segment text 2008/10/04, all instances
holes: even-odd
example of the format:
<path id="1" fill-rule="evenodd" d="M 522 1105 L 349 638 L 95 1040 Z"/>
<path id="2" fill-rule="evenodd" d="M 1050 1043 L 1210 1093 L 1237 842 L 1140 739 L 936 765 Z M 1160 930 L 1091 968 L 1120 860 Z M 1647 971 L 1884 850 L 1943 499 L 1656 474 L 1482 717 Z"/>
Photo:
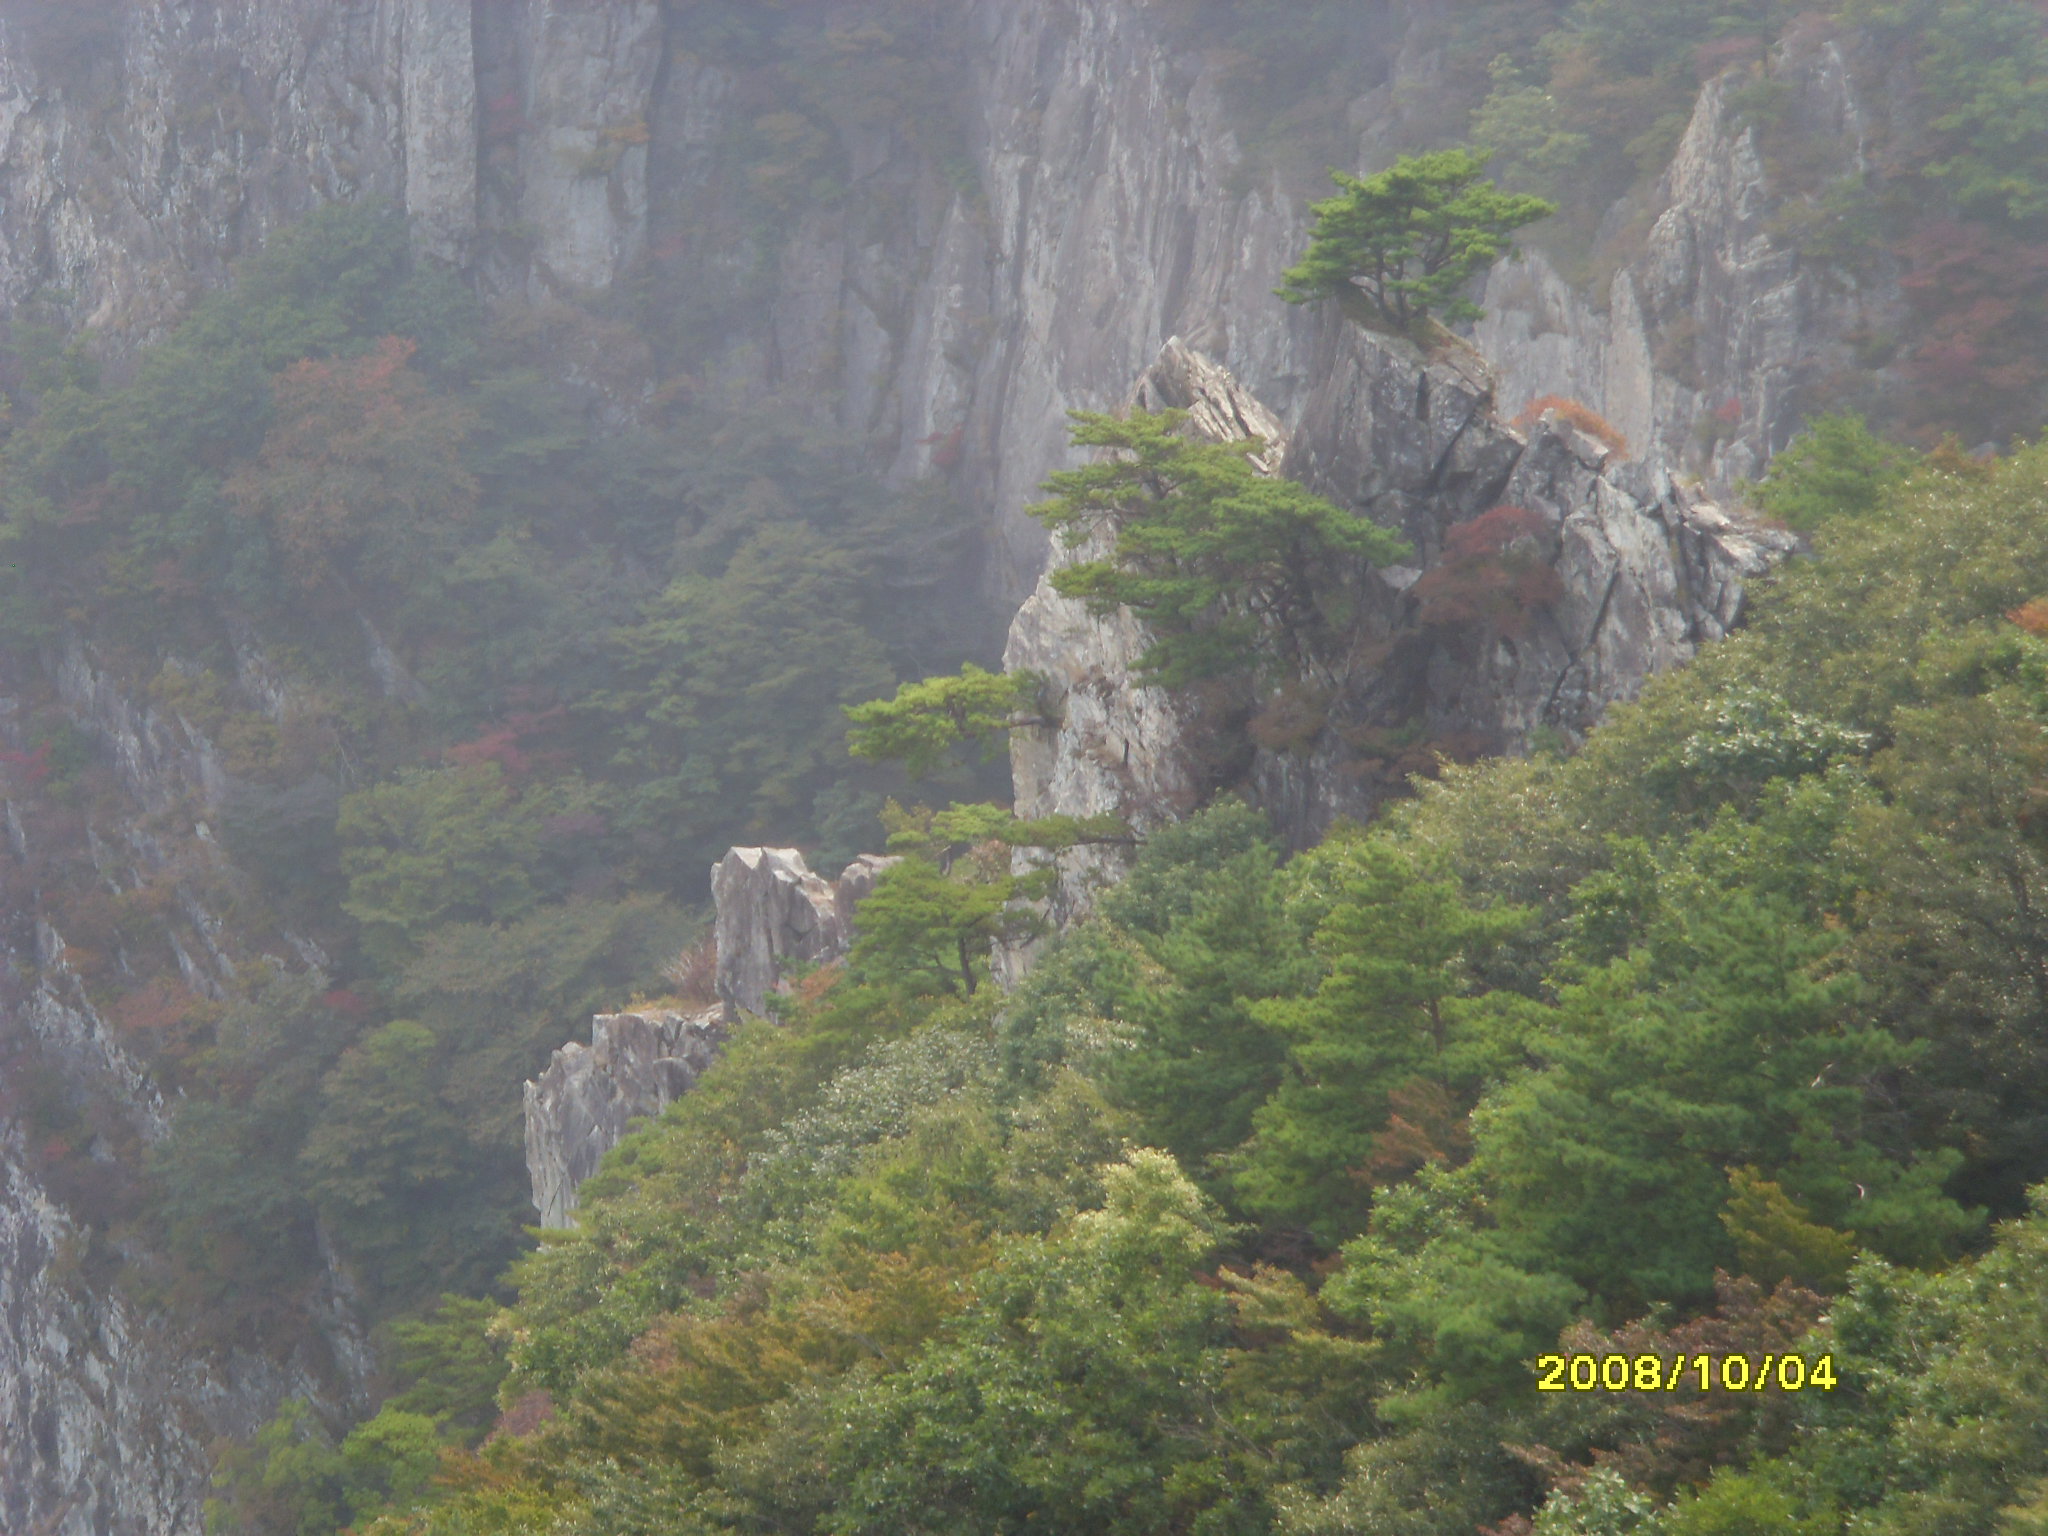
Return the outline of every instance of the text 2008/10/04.
<path id="1" fill-rule="evenodd" d="M 1536 1359 L 1537 1391 L 1671 1392 L 1683 1387 L 1699 1392 L 1834 1390 L 1836 1383 L 1833 1354 L 1820 1354 L 1810 1358 L 1796 1353 L 1659 1355 L 1655 1354 L 1545 1354 Z"/>

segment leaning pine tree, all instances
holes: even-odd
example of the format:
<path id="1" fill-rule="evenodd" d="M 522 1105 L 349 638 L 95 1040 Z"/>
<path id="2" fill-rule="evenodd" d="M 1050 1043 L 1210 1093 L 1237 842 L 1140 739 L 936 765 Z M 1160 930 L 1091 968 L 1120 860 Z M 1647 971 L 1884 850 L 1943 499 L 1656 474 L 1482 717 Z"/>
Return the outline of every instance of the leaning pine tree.
<path id="1" fill-rule="evenodd" d="M 1137 665 L 1146 682 L 1176 687 L 1249 668 L 1303 675 L 1329 622 L 1322 602 L 1341 557 L 1383 565 L 1406 559 L 1412 549 L 1401 536 L 1327 501 L 1295 481 L 1261 474 L 1252 461 L 1266 446 L 1256 438 L 1221 444 L 1193 439 L 1180 431 L 1186 412 L 1133 412 L 1126 417 L 1074 412 L 1073 444 L 1108 451 L 1096 462 L 1048 477 L 1050 499 L 1028 510 L 1073 550 L 1099 535 L 1109 538 L 1107 558 L 1078 561 L 1055 570 L 1051 582 L 1062 595 L 1084 600 L 1098 615 L 1126 607 L 1148 625 L 1154 640 Z"/>
<path id="2" fill-rule="evenodd" d="M 1462 292 L 1470 279 L 1513 251 L 1511 232 L 1556 212 L 1553 204 L 1533 196 L 1505 193 L 1483 176 L 1487 153 L 1457 148 L 1400 158 L 1391 168 L 1365 179 L 1332 170 L 1340 194 L 1311 206 L 1317 222 L 1302 260 L 1285 273 L 1277 295 L 1295 304 L 1331 297 L 1362 296 L 1372 318 L 1390 329 L 1410 334 L 1432 318 L 1449 321 L 1477 319 L 1482 312 Z"/>

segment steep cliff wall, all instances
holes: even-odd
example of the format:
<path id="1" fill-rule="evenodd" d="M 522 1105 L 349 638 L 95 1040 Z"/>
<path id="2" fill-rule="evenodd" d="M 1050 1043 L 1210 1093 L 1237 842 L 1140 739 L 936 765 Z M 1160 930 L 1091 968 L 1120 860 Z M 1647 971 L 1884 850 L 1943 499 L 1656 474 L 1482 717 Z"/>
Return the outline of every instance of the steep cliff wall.
<path id="1" fill-rule="evenodd" d="M 1241 145 L 1216 60 L 1177 52 L 1136 0 L 1061 5 L 972 0 L 958 15 L 943 144 L 890 119 L 842 112 L 821 155 L 833 192 L 775 214 L 751 191 L 744 149 L 786 105 L 758 66 L 719 60 L 685 6 L 441 0 L 228 0 L 204 7 L 143 0 L 122 10 L 120 57 L 83 81 L 47 72 L 0 31 L 0 303 L 39 302 L 119 348 L 149 335 L 268 231 L 324 199 L 383 197 L 412 211 L 422 250 L 475 267 L 490 291 L 540 298 L 597 294 L 633 274 L 682 332 L 667 366 L 724 400 L 776 400 L 869 445 L 875 466 L 900 479 L 937 471 L 991 519 L 990 590 L 1008 603 L 1027 593 L 1043 559 L 1043 536 L 1021 513 L 1046 471 L 1066 461 L 1065 411 L 1115 402 L 1171 334 L 1192 337 L 1290 423 L 1314 382 L 1317 324 L 1270 295 L 1307 221 L 1303 207 Z M 1753 133 L 1711 89 L 1650 204 L 1617 208 L 1609 222 L 1647 224 L 1642 251 L 1588 300 L 1537 259 L 1495 273 L 1478 342 L 1501 367 L 1506 408 L 1542 393 L 1578 394 L 1671 463 L 1731 479 L 1754 471 L 1896 289 L 1831 285 L 1770 232 L 1774 193 Z M 1407 45 L 1438 0 L 1386 6 L 1381 81 L 1346 109 L 1361 164 L 1384 162 L 1430 84 L 1430 59 Z M 1863 108 L 1831 43 L 1780 61 L 1796 106 L 1854 168 Z M 857 19 L 821 3 L 819 28 Z"/>
<path id="2" fill-rule="evenodd" d="M 316 1363 L 239 1350 L 201 1355 L 164 1320 L 97 1286 L 79 1260 L 89 1237 L 26 1167 L 19 1131 L 0 1128 L 0 1526 L 41 1536 L 178 1536 L 203 1531 L 210 1445 L 222 1436 L 248 1438 L 287 1397 L 329 1398 L 333 1364 L 363 1368 L 368 1354 L 340 1296 L 330 1292 L 315 1304 L 332 1346 L 356 1358 Z"/>
<path id="3" fill-rule="evenodd" d="M 538 1079 L 525 1084 L 524 1107 L 526 1157 L 541 1227 L 568 1227 L 579 1186 L 595 1172 L 605 1153 L 618 1144 L 633 1120 L 653 1117 L 692 1085 L 713 1060 L 725 1033 L 719 1010 L 713 1009 L 692 1017 L 663 1009 L 594 1016 L 590 1046 L 571 1041 L 558 1049 Z"/>
<path id="4" fill-rule="evenodd" d="M 0 1217 L 0 1526 L 58 1536 L 149 1536 L 202 1530 L 211 1445 L 222 1437 L 250 1436 L 287 1396 L 359 1406 L 372 1361 L 349 1283 L 332 1265 L 307 1305 L 307 1340 L 282 1357 L 251 1348 L 196 1348 L 188 1330 L 104 1283 L 96 1256 L 110 1238 L 44 1184 L 20 1108 L 22 1075 L 61 1095 L 94 1132 L 84 1155 L 108 1174 L 162 1138 L 170 1122 L 163 1092 L 90 997 L 63 934 L 45 918 L 38 882 L 53 871 L 41 810 L 30 795 L 6 801 L 4 1009 L 0 1027 Z M 52 659 L 56 698 L 109 763 L 133 810 L 84 831 L 82 856 L 93 880 L 115 893 L 161 877 L 174 896 L 159 925 L 193 991 L 212 995 L 234 974 L 233 935 L 180 874 L 211 866 L 219 857 L 206 826 L 224 784 L 212 745 L 185 721 L 125 694 L 82 645 L 72 644 Z M 20 702 L 0 702 L 10 750 Z"/>
<path id="5" fill-rule="evenodd" d="M 759 1013 L 797 967 L 829 964 L 844 957 L 851 945 L 856 910 L 894 859 L 863 854 L 829 882 L 811 872 L 798 849 L 735 847 L 712 870 L 718 1005 L 690 1015 L 663 1009 L 594 1017 L 590 1046 L 572 1041 L 557 1050 L 539 1076 L 525 1084 L 523 1104 L 527 1169 L 542 1227 L 567 1227 L 580 1187 L 635 1119 L 652 1117 L 690 1087 L 714 1058 L 730 1026 Z"/>
<path id="6" fill-rule="evenodd" d="M 1642 227 L 1635 254 L 1592 293 L 1572 288 L 1539 252 L 1495 268 L 1484 286 L 1485 317 L 1474 329 L 1474 342 L 1497 370 L 1500 404 L 1508 415 L 1545 394 L 1579 399 L 1613 422 L 1636 454 L 1729 486 L 1758 476 L 1811 413 L 1840 405 L 1852 379 L 1856 404 L 1877 405 L 1899 381 L 1862 363 L 1857 340 L 1900 331 L 1905 307 L 1896 272 L 1886 266 L 1860 276 L 1805 259 L 1781 227 L 1787 189 L 1776 186 L 1756 129 L 1731 103 L 1732 76 L 1704 88 L 1673 160 L 1643 206 L 1617 205 L 1609 222 Z M 1783 94 L 1781 133 L 1802 139 L 1823 178 L 1861 173 L 1869 164 L 1872 117 L 1838 41 L 1795 33 L 1770 63 L 1772 82 Z"/>

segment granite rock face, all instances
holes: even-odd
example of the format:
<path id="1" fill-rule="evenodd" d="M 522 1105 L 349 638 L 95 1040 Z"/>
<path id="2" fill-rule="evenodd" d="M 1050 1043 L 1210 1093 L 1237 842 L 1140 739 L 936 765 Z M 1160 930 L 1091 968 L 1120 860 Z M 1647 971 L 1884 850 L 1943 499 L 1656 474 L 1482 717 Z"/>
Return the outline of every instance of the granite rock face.
<path id="1" fill-rule="evenodd" d="M 713 867 L 711 881 L 716 912 L 717 986 L 728 1022 L 736 1022 L 741 1014 L 759 1014 L 794 964 L 824 964 L 845 955 L 850 945 L 852 912 L 893 860 L 868 854 L 856 860 L 832 883 L 812 873 L 798 849 L 734 847 Z"/>
<path id="2" fill-rule="evenodd" d="M 1066 411 L 1115 403 L 1173 334 L 1190 337 L 1292 425 L 1315 390 L 1318 320 L 1271 297 L 1308 221 L 1301 198 L 1245 149 L 1224 93 L 1228 61 L 1177 49 L 1143 0 L 965 0 L 952 17 L 957 120 L 941 151 L 909 129 L 852 115 L 829 126 L 842 195 L 791 211 L 766 249 L 742 164 L 768 107 L 760 78 L 698 50 L 693 10 L 646 0 L 217 0 L 139 0 L 119 10 L 119 50 L 83 77 L 0 29 L 0 304 L 60 296 L 61 318 L 115 352 L 153 335 L 270 231 L 324 202 L 379 198 L 408 210 L 422 250 L 472 270 L 488 292 L 542 300 L 601 292 L 630 275 L 680 283 L 678 300 L 716 318 L 688 361 L 694 385 L 737 404 L 769 400 L 866 446 L 871 465 L 899 482 L 934 473 L 989 517 L 985 590 L 1005 611 L 1028 593 L 1046 556 L 1044 534 L 1022 513 L 1046 473 L 1069 462 Z M 1647 228 L 1641 249 L 1596 296 L 1576 293 L 1537 257 L 1495 270 L 1477 342 L 1500 367 L 1507 413 L 1540 394 L 1574 395 L 1613 419 L 1637 450 L 1719 481 L 1755 472 L 1865 335 L 1895 329 L 1900 294 L 1886 275 L 1830 282 L 1772 232 L 1779 197 L 1754 138 L 1717 85 L 1705 91 L 1670 170 L 1641 206 L 1617 206 L 1606 222 Z M 1344 112 L 1358 167 L 1373 169 L 1419 132 L 1437 65 L 1425 39 L 1447 0 L 1388 5 L 1367 89 Z M 1835 172 L 1858 169 L 1872 126 L 1837 44 L 1791 42 L 1771 60 L 1793 120 Z M 603 382 L 609 407 L 629 414 L 652 379 Z"/>
<path id="3" fill-rule="evenodd" d="M 200 1348 L 170 1320 L 92 1284 L 78 1262 L 95 1238 L 51 1191 L 23 1127 L 0 1116 L 0 1529 L 64 1536 L 154 1536 L 203 1530 L 211 1444 L 223 1436 L 248 1438 L 288 1396 L 305 1398 L 327 1411 L 362 1410 L 373 1363 L 348 1276 L 332 1261 L 307 1310 L 320 1359 L 248 1348 Z M 61 845 L 45 846 L 48 826 L 32 793 L 7 785 L 4 887 L 11 898 L 0 912 L 0 1032 L 9 1071 L 37 1068 L 91 1113 L 98 1130 L 85 1152 L 96 1164 L 137 1156 L 168 1133 L 171 1107 L 143 1064 L 92 1001 L 79 970 L 88 961 L 42 912 L 35 888 L 57 858 L 83 861 L 83 874 L 117 892 L 151 881 L 171 894 L 157 922 L 195 994 L 215 996 L 235 974 L 234 936 L 182 876 L 213 870 L 220 856 L 208 826 L 226 786 L 212 744 L 174 711 L 136 699 L 74 641 L 51 658 L 56 694 L 74 725 L 96 743 L 130 805 L 127 814 L 101 814 Z M 0 698 L 0 743 L 18 751 L 17 701 Z M 243 654 L 252 677 L 263 670 L 258 653 Z M 119 951 L 92 962 L 121 964 Z"/>
<path id="4" fill-rule="evenodd" d="M 651 201 L 649 178 L 655 87 L 670 43 L 660 0 L 608 0 L 602 4 L 564 4 L 557 0 L 515 0 L 510 4 L 473 6 L 485 111 L 482 173 L 478 189 L 494 229 L 516 228 L 529 236 L 521 250 L 501 241 L 490 256 L 495 280 L 509 287 L 521 283 L 534 298 L 594 293 L 612 285 L 645 250 Z"/>
<path id="5" fill-rule="evenodd" d="M 196 1354 L 187 1340 L 119 1295 L 95 1291 L 77 1272 L 75 1259 L 86 1234 L 30 1172 L 17 1130 L 0 1131 L 0 1529 L 49 1536 L 183 1536 L 204 1531 L 209 1442 L 219 1436 L 250 1437 L 289 1396 L 331 1401 L 329 1373 L 300 1358 L 281 1360 L 252 1349 Z M 335 1284 L 316 1301 L 316 1315 L 335 1353 L 368 1354 Z"/>
<path id="6" fill-rule="evenodd" d="M 1297 838 L 1377 793 L 1351 778 L 1341 730 L 1402 717 L 1513 749 L 1542 725 L 1569 734 L 1737 618 L 1742 582 L 1777 551 L 1772 539 L 1685 486 L 1754 474 L 1863 333 L 1894 332 L 1899 293 L 1883 274 L 1828 284 L 1771 233 L 1778 189 L 1722 91 L 1705 92 L 1672 168 L 1646 205 L 1614 213 L 1649 230 L 1643 248 L 1598 295 L 1580 295 L 1537 258 L 1495 270 L 1477 343 L 1499 372 L 1407 359 L 1270 295 L 1308 223 L 1301 200 L 1241 144 L 1223 90 L 1228 62 L 1174 50 L 1147 0 L 960 0 L 960 122 L 939 151 L 901 128 L 850 120 L 829 126 L 842 195 L 795 211 L 765 248 L 736 155 L 762 117 L 761 81 L 693 50 L 694 7 L 633 0 L 132 0 L 115 8 L 116 47 L 90 66 L 48 55 L 0 11 L 0 305 L 73 330 L 116 359 L 159 334 L 271 232 L 327 202 L 380 199 L 407 211 L 421 252 L 467 271 L 487 295 L 549 305 L 650 275 L 686 275 L 689 299 L 714 320 L 687 360 L 693 386 L 737 405 L 769 401 L 864 447 L 870 466 L 901 483 L 932 474 L 986 520 L 985 611 L 1019 615 L 1011 655 L 1056 679 L 1062 725 L 1018 741 L 1019 810 L 1178 815 L 1218 773 L 1183 702 L 1129 684 L 1143 635 L 1035 593 L 1046 541 L 1023 511 L 1046 473 L 1070 463 L 1066 411 L 1117 404 L 1175 334 L 1196 343 L 1148 375 L 1146 401 L 1214 406 L 1203 429 L 1235 434 L 1254 422 L 1297 475 L 1440 554 L 1446 531 L 1499 497 L 1530 507 L 1567 594 L 1533 633 L 1474 650 L 1422 637 L 1332 694 L 1326 732 L 1237 766 Z M 192 1363 L 172 1339 L 60 1276 L 66 1216 L 0 1134 L 6 1419 L 0 1423 L 0 1528 L 197 1532 L 208 1439 L 259 1424 L 282 1394 L 325 1390 L 278 1363 Z M 226 785 L 203 737 L 71 647 L 51 659 L 65 707 L 115 764 L 135 812 L 96 829 L 95 874 L 122 892 L 187 860 L 207 862 Z M 0 1020 L 151 1135 L 164 1105 L 66 973 L 64 937 L 27 908 L 8 913 L 18 971 L 46 962 Z M 843 952 L 847 913 L 873 868 L 829 886 L 780 857 L 745 871 L 755 913 L 720 982 L 729 1009 L 761 1008 L 788 963 Z M 1359 170 L 1387 164 L 1433 78 L 1417 25 L 1451 0 L 1389 4 L 1375 82 L 1344 113 Z M 1859 167 L 1869 104 L 1825 40 L 1774 57 L 1793 118 L 1845 173 Z M 190 987 L 207 994 L 233 977 L 237 937 L 183 887 L 165 929 Z M 1509 415 L 1538 394 L 1577 396 L 1616 422 L 1641 462 L 1621 465 L 1553 421 L 1518 435 L 1492 420 L 1490 392 Z M 237 640 L 241 687 L 282 714 L 291 685 Z M 1360 587 L 1389 637 L 1402 628 L 1413 571 Z M 652 383 L 625 370 L 590 382 L 604 409 L 628 417 Z M 35 817 L 10 804 L 7 836 L 21 862 L 38 853 Z M 336 1299 L 330 1329 L 337 1359 L 367 1358 Z"/>
<path id="7" fill-rule="evenodd" d="M 1151 638 L 1127 609 L 1096 617 L 1084 602 L 1058 594 L 1048 572 L 1042 575 L 1010 626 L 1003 662 L 1006 671 L 1033 671 L 1046 680 L 1038 705 L 1049 723 L 1012 731 L 1010 758 L 1017 815 L 1121 816 L 1141 833 L 1193 810 L 1208 786 L 1186 740 L 1195 712 L 1189 701 L 1169 690 L 1135 684 L 1133 670 Z M 1264 474 L 1278 473 L 1290 438 L 1280 419 L 1213 359 L 1172 337 L 1130 393 L 1130 405 L 1151 411 L 1185 410 L 1185 431 L 1216 441 L 1259 440 L 1265 445 L 1252 461 Z M 1049 916 L 1058 927 L 1085 911 L 1090 890 L 1122 872 L 1128 855 L 1115 845 L 1086 845 L 1057 855 L 1060 878 Z M 1098 540 L 1058 553 L 1055 564 L 1103 557 L 1108 551 Z M 1017 964 L 1005 960 L 1001 973 L 1013 975 Z"/>
<path id="8" fill-rule="evenodd" d="M 595 1015 L 589 1047 L 573 1041 L 556 1050 L 539 1078 L 524 1085 L 526 1159 L 542 1228 L 569 1227 L 578 1187 L 594 1173 L 604 1154 L 621 1140 L 632 1120 L 653 1118 L 691 1086 L 714 1059 L 726 1033 L 719 1009 L 692 1016 L 665 1010 Z"/>
<path id="9" fill-rule="evenodd" d="M 1408 724 L 1466 751 L 1522 753 L 1542 731 L 1574 743 L 1616 702 L 1633 699 L 1650 677 L 1688 661 L 1701 644 L 1725 636 L 1741 616 L 1744 586 L 1796 548 L 1794 535 L 1763 525 L 1736 504 L 1719 505 L 1655 453 L 1635 460 L 1549 412 L 1522 431 L 1499 420 L 1492 370 L 1474 353 L 1424 359 L 1411 347 L 1332 318 L 1319 348 L 1321 384 L 1291 444 L 1284 471 L 1359 514 L 1405 533 L 1416 549 L 1417 570 L 1381 574 L 1378 659 L 1327 679 L 1328 717 L 1320 733 L 1285 752 L 1261 750 L 1251 775 L 1270 811 L 1296 842 L 1313 838 L 1337 816 L 1365 816 L 1397 785 L 1346 769 L 1344 740 L 1375 728 Z M 1515 553 L 1545 563 L 1554 575 L 1551 599 L 1512 624 L 1431 625 L 1408 591 L 1420 574 L 1443 565 L 1453 530 L 1504 505 L 1532 515 Z"/>
<path id="10" fill-rule="evenodd" d="M 1880 265 L 1853 275 L 1806 261 L 1773 225 L 1786 202 L 1765 164 L 1755 133 L 1730 102 L 1731 78 L 1706 85 L 1672 161 L 1645 207 L 1618 207 L 1610 222 L 1647 221 L 1639 249 L 1596 294 L 1576 290 L 1538 253 L 1496 266 L 1486 281 L 1474 341 L 1497 369 L 1502 413 L 1512 415 L 1545 394 L 1580 400 L 1623 433 L 1632 451 L 1724 486 L 1755 478 L 1814 411 L 1829 408 L 1842 381 L 1855 376 L 1866 393 L 1897 387 L 1890 374 L 1871 371 L 1857 353 L 1858 336 L 1897 334 L 1905 319 L 1897 273 Z M 1870 164 L 1878 104 L 1863 99 L 1838 40 L 1797 28 L 1766 64 L 1770 79 L 1783 93 L 1785 124 L 1834 175 L 1858 174 Z"/>
<path id="11" fill-rule="evenodd" d="M 813 873 L 796 849 L 733 848 L 712 870 L 719 1004 L 700 1013 L 632 1012 L 594 1017 L 590 1047 L 572 1042 L 557 1050 L 541 1077 L 524 1085 L 526 1159 L 542 1227 L 567 1227 L 579 1188 L 634 1119 L 652 1117 L 694 1085 L 742 1014 L 759 1014 L 795 964 L 828 964 L 847 953 L 855 910 L 894 859 L 864 854 L 830 883 Z"/>
<path id="12" fill-rule="evenodd" d="M 1523 432 L 1497 419 L 1491 373 L 1478 356 L 1452 348 L 1427 359 L 1406 342 L 1373 334 L 1331 316 L 1316 352 L 1319 383 L 1291 434 L 1216 363 L 1173 341 L 1137 386 L 1139 402 L 1190 408 L 1188 428 L 1213 437 L 1265 436 L 1273 446 L 1264 459 L 1361 516 L 1403 533 L 1415 547 L 1414 568 L 1348 573 L 1362 643 L 1308 680 L 1319 716 L 1289 744 L 1216 760 L 1216 740 L 1244 741 L 1245 723 L 1270 697 L 1183 694 L 1135 684 L 1131 672 L 1148 636 L 1128 611 L 1098 619 L 1042 581 L 1013 621 L 1004 664 L 1045 674 L 1050 725 L 1013 732 L 1012 765 L 1020 816 L 1118 814 L 1141 830 L 1182 815 L 1225 781 L 1246 785 L 1293 843 L 1311 842 L 1338 816 L 1368 817 L 1400 780 L 1374 777 L 1357 744 L 1364 732 L 1398 727 L 1492 751 L 1525 751 L 1540 729 L 1576 740 L 1615 702 L 1633 697 L 1651 675 L 1678 666 L 1740 619 L 1744 585 L 1794 548 L 1793 537 L 1712 502 L 1662 468 L 1621 459 L 1611 447 L 1548 412 Z M 1548 567 L 1550 599 L 1515 629 L 1441 628 L 1421 620 L 1411 588 L 1443 562 L 1455 529 L 1503 505 L 1523 509 L 1516 555 Z M 1056 921 L 1085 909 L 1090 884 L 1113 876 L 1122 856 L 1087 850 L 1062 856 Z"/>

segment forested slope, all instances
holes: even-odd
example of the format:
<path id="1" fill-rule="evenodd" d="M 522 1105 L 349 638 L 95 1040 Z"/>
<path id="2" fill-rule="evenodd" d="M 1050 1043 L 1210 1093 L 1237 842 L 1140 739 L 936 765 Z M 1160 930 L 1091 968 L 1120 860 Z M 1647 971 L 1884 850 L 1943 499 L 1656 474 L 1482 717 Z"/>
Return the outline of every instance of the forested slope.
<path id="1" fill-rule="evenodd" d="M 502 1403 L 511 1413 L 481 1451 L 445 1451 L 429 1507 L 376 1531 L 1069 1530 L 1471 1531 L 1534 1514 L 1540 1530 L 1990 1529 L 2021 1514 L 2046 1466 L 2033 1338 L 2048 1292 L 2024 1187 L 2043 1174 L 2039 797 L 2048 738 L 2048 511 L 2039 449 L 1994 463 L 1942 458 L 1825 493 L 1795 465 L 1774 491 L 1833 497 L 1815 549 L 1762 595 L 1751 626 L 1610 719 L 1581 753 L 1453 770 L 1398 813 L 1285 861 L 1254 810 L 1224 801 L 1148 842 L 1134 871 L 1004 999 L 933 981 L 877 930 L 775 1022 L 749 1024 L 697 1090 L 624 1146 L 583 1194 L 578 1222 L 515 1267 L 516 1303 L 493 1321 L 454 1305 L 413 1337 L 413 1383 L 322 1472 L 270 1459 L 272 1498 L 334 1486 L 365 1516 L 431 1470 L 432 1423 L 472 1445 Z M 1655 1356 L 1657 1391 L 1541 1393 L 1538 1355 Z M 1787 1355 L 1834 1385 L 1704 1394 L 1672 1362 Z"/>

